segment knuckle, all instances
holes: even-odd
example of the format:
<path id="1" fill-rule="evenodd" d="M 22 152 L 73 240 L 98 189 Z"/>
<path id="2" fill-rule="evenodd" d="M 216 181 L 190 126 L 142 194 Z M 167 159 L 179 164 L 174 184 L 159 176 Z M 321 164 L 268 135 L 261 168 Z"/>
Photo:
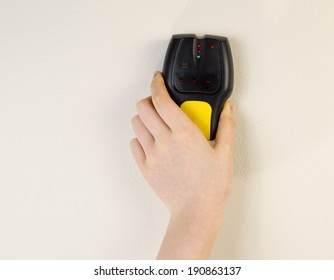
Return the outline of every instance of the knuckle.
<path id="1" fill-rule="evenodd" d="M 137 123 L 139 119 L 139 115 L 134 115 L 136 116 L 132 117 L 131 122 L 133 127 L 136 123 Z"/>
<path id="2" fill-rule="evenodd" d="M 152 97 L 152 101 L 155 106 L 159 106 L 163 101 L 163 96 L 160 94 L 153 94 Z"/>
<path id="3" fill-rule="evenodd" d="M 137 138 L 132 138 L 130 142 L 129 143 L 130 146 L 133 150 L 137 144 L 138 140 Z"/>
<path id="4" fill-rule="evenodd" d="M 143 99 L 142 99 L 136 103 L 136 107 L 137 111 L 141 111 L 143 108 L 147 106 L 147 100 L 148 102 L 147 98 Z"/>
<path id="5" fill-rule="evenodd" d="M 140 110 L 141 106 L 142 108 L 143 103 L 143 99 L 141 100 L 136 103 L 136 107 L 137 111 Z"/>
<path id="6" fill-rule="evenodd" d="M 156 84 L 156 80 L 154 78 L 151 82 L 151 90 L 153 90 L 154 89 Z"/>
<path id="7" fill-rule="evenodd" d="M 155 79 L 151 82 L 151 89 L 152 93 L 159 93 L 162 89 L 163 91 L 163 85 L 159 80 Z"/>
<path id="8" fill-rule="evenodd" d="M 151 89 L 152 95 L 155 95 L 159 93 L 160 89 L 159 83 L 155 80 L 154 79 L 151 83 Z"/>

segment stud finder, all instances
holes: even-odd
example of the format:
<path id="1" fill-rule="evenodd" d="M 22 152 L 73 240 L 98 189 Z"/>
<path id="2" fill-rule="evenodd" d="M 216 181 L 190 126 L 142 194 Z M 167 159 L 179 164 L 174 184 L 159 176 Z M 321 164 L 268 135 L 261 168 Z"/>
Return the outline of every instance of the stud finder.
<path id="1" fill-rule="evenodd" d="M 215 139 L 218 124 L 221 111 L 226 100 L 230 97 L 233 87 L 233 64 L 231 52 L 228 40 L 226 37 L 211 35 L 206 35 L 202 37 L 198 37 L 194 34 L 174 34 L 171 39 L 166 54 L 163 67 L 163 75 L 167 89 L 171 97 L 197 126 L 198 126 L 208 140 Z"/>

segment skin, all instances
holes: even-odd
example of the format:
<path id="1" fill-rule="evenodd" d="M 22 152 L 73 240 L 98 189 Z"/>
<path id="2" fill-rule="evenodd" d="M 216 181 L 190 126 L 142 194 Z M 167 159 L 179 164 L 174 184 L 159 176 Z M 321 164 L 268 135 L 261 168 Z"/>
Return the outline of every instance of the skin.
<path id="1" fill-rule="evenodd" d="M 160 72 L 156 72 L 151 83 L 151 96 L 139 101 L 136 106 L 138 114 L 132 118 L 132 124 L 136 137 L 130 141 L 130 145 L 134 158 L 142 174 L 152 188 L 169 210 L 170 218 L 166 233 L 156 259 L 208 259 L 215 241 L 223 219 L 224 209 L 231 187 L 233 168 L 233 146 L 236 124 L 233 114 L 233 106 L 230 100 L 226 102 L 221 114 L 215 141 L 209 142 L 198 128 L 176 104 L 170 97 L 165 86 L 163 78 Z"/>

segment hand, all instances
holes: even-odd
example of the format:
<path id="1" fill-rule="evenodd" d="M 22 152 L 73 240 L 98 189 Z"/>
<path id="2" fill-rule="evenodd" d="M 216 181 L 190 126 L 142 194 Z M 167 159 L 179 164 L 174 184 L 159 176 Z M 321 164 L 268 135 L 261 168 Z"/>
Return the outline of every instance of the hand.
<path id="1" fill-rule="evenodd" d="M 134 158 L 143 175 L 156 193 L 167 207 L 170 214 L 170 221 L 165 238 L 157 258 L 208 258 L 222 220 L 225 203 L 231 188 L 233 165 L 233 151 L 234 133 L 236 124 L 232 113 L 233 109 L 231 101 L 226 102 L 220 118 L 215 142 L 208 142 L 200 130 L 176 104 L 170 97 L 166 89 L 162 75 L 158 72 L 154 76 L 151 86 L 152 96 L 137 102 L 137 114 L 132 121 L 133 128 L 137 138 L 133 139 L 130 144 Z M 191 240 L 192 245 L 188 244 Z"/>

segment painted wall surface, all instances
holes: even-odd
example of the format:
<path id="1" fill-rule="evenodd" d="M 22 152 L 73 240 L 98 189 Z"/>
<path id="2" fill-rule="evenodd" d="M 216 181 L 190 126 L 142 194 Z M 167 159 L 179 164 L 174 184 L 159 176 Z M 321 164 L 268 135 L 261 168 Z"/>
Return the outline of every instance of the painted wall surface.
<path id="1" fill-rule="evenodd" d="M 150 94 L 150 83 L 153 72 L 162 68 L 164 55 L 170 36 L 175 33 L 217 34 L 229 37 L 235 62 L 235 89 L 233 95 L 238 126 L 235 157 L 235 169 L 233 191 L 226 210 L 226 218 L 212 254 L 213 259 L 334 259 L 334 5 L 334 1 L 290 0 L 258 0 L 250 1 L 232 0 L 112 1 L 0 0 L 0 259 L 150 259 L 155 257 L 168 221 L 167 211 L 141 176 L 132 158 L 128 144 L 133 135 L 130 120 L 135 113 L 135 103 Z"/>

